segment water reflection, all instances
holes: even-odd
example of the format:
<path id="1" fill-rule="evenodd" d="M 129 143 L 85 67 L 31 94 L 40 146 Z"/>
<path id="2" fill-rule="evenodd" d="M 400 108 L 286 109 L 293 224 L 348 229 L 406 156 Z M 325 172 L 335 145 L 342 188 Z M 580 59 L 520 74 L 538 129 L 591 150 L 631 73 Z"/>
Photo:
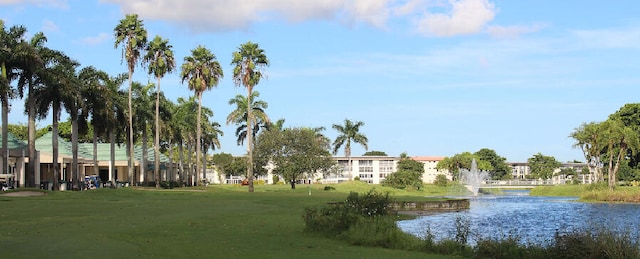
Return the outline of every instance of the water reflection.
<path id="1" fill-rule="evenodd" d="M 398 222 L 398 226 L 404 231 L 424 238 L 428 229 L 437 241 L 446 238 L 454 239 L 456 232 L 456 222 L 457 218 L 469 223 L 470 233 L 469 237 L 472 245 L 478 237 L 500 239 L 508 236 L 519 237 L 522 243 L 534 242 L 539 244 L 551 240 L 557 232 L 564 233 L 576 230 L 597 230 L 601 228 L 605 228 L 630 235 L 637 240 L 640 233 L 640 217 L 640 204 L 619 204 L 589 203 L 575 202 L 576 198 L 568 197 L 536 197 L 528 196 L 528 191 L 509 191 L 504 195 L 487 195 L 470 198 L 471 208 L 467 211 L 438 214 L 420 217 L 416 219 Z"/>

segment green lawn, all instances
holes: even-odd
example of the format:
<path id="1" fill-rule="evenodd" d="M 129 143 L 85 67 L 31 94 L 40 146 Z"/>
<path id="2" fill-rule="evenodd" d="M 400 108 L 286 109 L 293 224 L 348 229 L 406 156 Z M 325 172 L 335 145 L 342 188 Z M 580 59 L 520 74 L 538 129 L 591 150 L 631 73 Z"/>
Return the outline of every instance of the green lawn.
<path id="1" fill-rule="evenodd" d="M 303 232 L 304 224 L 301 216 L 304 206 L 344 200 L 349 191 L 367 192 L 371 185 L 351 184 L 335 185 L 335 191 L 322 191 L 324 185 L 300 186 L 295 190 L 290 190 L 288 186 L 271 186 L 257 185 L 255 193 L 248 193 L 246 187 L 232 186 L 211 186 L 204 188 L 185 188 L 166 190 L 122 188 L 118 189 L 102 189 L 78 192 L 49 192 L 45 195 L 34 197 L 16 197 L 0 196 L 0 258 L 77 258 L 82 257 L 97 258 L 147 258 L 152 257 L 171 258 L 426 258 L 446 258 L 450 257 L 403 251 L 353 246 Z M 395 194 L 404 197 L 413 195 L 408 191 Z M 423 191 L 413 194 L 423 196 Z"/>

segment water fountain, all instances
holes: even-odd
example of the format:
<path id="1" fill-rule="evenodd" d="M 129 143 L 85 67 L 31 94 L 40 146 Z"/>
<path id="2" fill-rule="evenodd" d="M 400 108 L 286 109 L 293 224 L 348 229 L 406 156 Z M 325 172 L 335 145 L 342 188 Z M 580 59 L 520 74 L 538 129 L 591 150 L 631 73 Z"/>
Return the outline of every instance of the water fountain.
<path id="1" fill-rule="evenodd" d="M 480 186 L 485 180 L 489 179 L 488 173 L 483 171 L 478 170 L 477 165 L 475 158 L 472 161 L 470 170 L 464 169 L 460 169 L 460 179 L 464 186 L 472 192 L 474 196 L 477 196 Z"/>

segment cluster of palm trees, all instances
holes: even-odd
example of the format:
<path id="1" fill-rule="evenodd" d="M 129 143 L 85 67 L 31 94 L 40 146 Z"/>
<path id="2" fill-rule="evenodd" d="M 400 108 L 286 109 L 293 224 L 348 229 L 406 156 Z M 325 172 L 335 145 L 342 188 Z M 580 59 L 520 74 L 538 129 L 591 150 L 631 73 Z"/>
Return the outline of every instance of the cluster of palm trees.
<path id="1" fill-rule="evenodd" d="M 92 66 L 80 68 L 80 64 L 60 51 L 47 48 L 45 34 L 37 33 L 29 40 L 25 39 L 26 28 L 18 25 L 6 28 L 0 19 L 0 61 L 2 72 L 0 79 L 0 101 L 2 105 L 2 125 L 7 125 L 10 99 L 25 97 L 25 110 L 28 115 L 28 129 L 29 161 L 35 161 L 35 121 L 52 114 L 52 132 L 54 189 L 58 187 L 58 124 L 63 108 L 69 115 L 72 131 L 71 137 L 73 157 L 71 168 L 72 181 L 79 183 L 78 164 L 78 136 L 91 128 L 93 133 L 94 159 L 96 164 L 97 142 L 107 142 L 111 144 L 111 165 L 115 165 L 114 152 L 114 143 L 126 143 L 129 167 L 128 178 L 134 185 L 134 145 L 138 142 L 142 144 L 143 156 L 141 168 L 146 168 L 148 130 L 154 130 L 154 178 L 158 188 L 160 183 L 160 147 L 167 147 L 170 159 L 174 157 L 173 147 L 178 147 L 180 173 L 184 172 L 183 155 L 188 153 L 186 164 L 191 165 L 193 157 L 196 166 L 192 178 L 187 174 L 191 184 L 199 184 L 199 172 L 206 173 L 206 150 L 220 148 L 218 137 L 223 134 L 218 123 L 210 120 L 213 115 L 211 110 L 202 106 L 202 93 L 217 86 L 224 76 L 223 71 L 214 54 L 204 46 L 198 46 L 190 51 L 192 55 L 185 57 L 180 69 L 180 78 L 194 93 L 194 97 L 177 99 L 177 104 L 165 99 L 160 87 L 162 78 L 177 69 L 172 46 L 167 39 L 156 36 L 149 42 L 143 22 L 136 14 L 127 14 L 114 29 L 114 48 L 122 48 L 122 60 L 126 65 L 128 72 L 113 76 Z M 237 108 L 227 116 L 227 124 L 238 124 L 236 133 L 238 145 L 247 144 L 247 175 L 249 183 L 249 191 L 253 192 L 253 150 L 255 137 L 262 128 L 281 127 L 284 120 L 272 124 L 265 112 L 267 103 L 258 99 L 260 93 L 254 90 L 263 77 L 263 69 L 270 64 L 264 52 L 256 43 L 248 42 L 239 46 L 232 56 L 233 80 L 236 86 L 247 88 L 247 96 L 239 95 L 228 102 Z M 340 134 L 334 143 L 335 153 L 344 143 L 346 156 L 350 157 L 350 141 L 362 144 L 366 148 L 367 139 L 358 129 L 365 123 L 346 120 L 344 125 L 332 125 Z M 156 79 L 156 83 L 141 84 L 132 80 L 137 65 L 145 67 L 148 74 Z M 2 157 L 4 166 L 8 164 L 7 127 L 2 127 Z M 26 174 L 27 186 L 36 186 L 34 163 L 29 163 Z M 128 80 L 128 91 L 120 90 L 120 86 Z M 12 87 L 12 82 L 17 82 L 16 87 Z"/>
<path id="2" fill-rule="evenodd" d="M 134 182 L 134 137 L 141 136 L 142 149 L 145 153 L 150 122 L 154 120 L 154 179 L 160 179 L 159 150 L 162 145 L 169 147 L 169 157 L 173 156 L 171 147 L 178 145 L 181 159 L 183 146 L 195 150 L 195 172 L 205 171 L 205 166 L 201 167 L 201 160 L 206 161 L 206 149 L 221 147 L 217 137 L 222 134 L 219 123 L 208 121 L 213 115 L 212 111 L 202 106 L 202 93 L 217 86 L 223 76 L 223 71 L 214 54 L 203 45 L 193 49 L 180 68 L 180 78 L 196 95 L 190 99 L 179 98 L 176 105 L 164 98 L 160 88 L 162 78 L 176 69 L 176 63 L 172 48 L 168 40 L 158 36 L 149 41 L 143 23 L 136 14 L 127 14 L 114 29 L 114 48 L 122 47 L 122 60 L 127 64 L 128 73 L 112 76 L 91 66 L 80 68 L 80 64 L 60 51 L 47 48 L 45 34 L 37 33 L 29 40 L 25 39 L 26 27 L 18 25 L 7 28 L 0 19 L 0 60 L 2 67 L 0 81 L 0 101 L 2 105 L 2 125 L 8 125 L 9 101 L 15 98 L 25 98 L 25 110 L 28 115 L 29 147 L 29 161 L 35 161 L 35 120 L 45 118 L 52 112 L 53 155 L 54 165 L 58 164 L 58 123 L 63 108 L 68 113 L 72 126 L 73 160 L 71 168 L 72 179 L 78 183 L 77 143 L 79 134 L 91 124 L 94 143 L 102 141 L 112 143 L 112 161 L 114 143 L 121 143 L 127 132 L 128 180 Z M 233 80 L 236 85 L 246 87 L 250 96 L 255 96 L 253 89 L 263 76 L 262 69 L 270 63 L 263 51 L 256 43 L 248 42 L 241 45 L 233 55 Z M 152 83 L 145 85 L 132 81 L 135 68 L 140 64 L 147 68 L 147 73 L 156 78 L 155 91 Z M 244 123 L 248 135 L 252 136 L 256 124 L 253 119 L 256 115 L 248 108 L 245 115 L 233 119 L 233 123 Z M 8 132 L 7 127 L 2 127 L 2 153 L 3 164 L 8 165 L 7 144 Z M 35 186 L 34 163 L 29 163 L 26 174 L 27 186 Z M 128 78 L 128 91 L 121 91 L 120 87 Z M 55 182 L 59 177 L 58 166 L 53 166 Z M 245 98 L 246 103 L 243 107 L 250 107 L 252 98 Z M 251 137 L 247 148 L 251 162 Z M 197 172 L 193 182 L 200 182 Z M 257 117 L 266 118 L 262 115 L 258 112 Z M 143 171 L 146 166 L 143 158 Z M 181 171 L 185 171 L 181 162 Z M 11 85 L 17 81 L 16 87 Z M 8 169 L 4 166 L 3 173 Z"/>

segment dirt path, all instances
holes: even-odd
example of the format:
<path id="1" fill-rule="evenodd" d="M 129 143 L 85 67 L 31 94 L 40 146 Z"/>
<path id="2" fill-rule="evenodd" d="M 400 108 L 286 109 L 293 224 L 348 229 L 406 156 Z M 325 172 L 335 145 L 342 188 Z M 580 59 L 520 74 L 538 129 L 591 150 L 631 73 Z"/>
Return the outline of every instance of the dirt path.
<path id="1" fill-rule="evenodd" d="M 0 196 L 5 196 L 22 197 L 41 196 L 45 194 L 44 192 L 32 191 L 19 191 L 15 192 L 7 192 L 9 193 L 0 194 Z"/>

